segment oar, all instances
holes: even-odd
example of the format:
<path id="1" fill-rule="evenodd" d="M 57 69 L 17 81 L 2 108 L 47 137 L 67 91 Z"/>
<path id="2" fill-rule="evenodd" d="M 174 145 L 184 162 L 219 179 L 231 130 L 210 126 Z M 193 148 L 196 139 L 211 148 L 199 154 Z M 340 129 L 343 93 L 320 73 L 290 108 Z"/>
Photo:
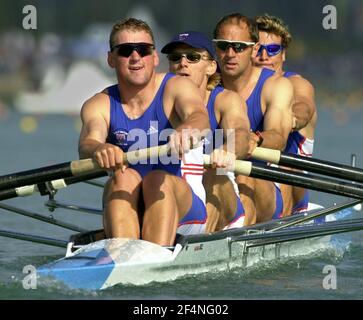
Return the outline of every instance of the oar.
<path id="1" fill-rule="evenodd" d="M 337 221 L 329 222 L 324 224 L 313 226 L 308 226 L 297 228 L 293 231 L 289 230 L 281 230 L 273 232 L 261 233 L 248 235 L 234 236 L 230 237 L 230 242 L 251 241 L 253 243 L 247 243 L 246 247 L 248 248 L 271 244 L 300 240 L 317 237 L 320 237 L 328 235 L 343 233 L 362 230 L 363 228 L 363 219 L 362 218 L 358 219 L 352 219 L 344 221 Z"/>
<path id="2" fill-rule="evenodd" d="M 80 232 L 84 232 L 88 231 L 88 230 L 66 222 L 58 220 L 52 217 L 46 217 L 46 216 L 35 213 L 18 208 L 8 205 L 0 203 L 0 207 L 1 209 L 16 213 L 25 216 L 45 222 L 51 224 L 70 230 Z"/>
<path id="3" fill-rule="evenodd" d="M 351 166 L 336 163 L 332 162 L 309 157 L 305 157 L 297 155 L 286 153 L 276 150 L 258 147 L 254 151 L 252 154 L 252 158 L 280 165 L 321 174 L 327 175 L 338 178 L 359 182 L 363 183 L 363 169 Z"/>
<path id="4" fill-rule="evenodd" d="M 83 160 L 76 160 L 69 162 L 59 164 L 21 172 L 3 176 L 0 177 L 0 190 L 15 188 L 31 185 L 53 180 L 79 176 L 99 172 L 104 172 L 99 167 L 97 163 L 94 159 L 85 159 Z M 165 145 L 138 150 L 129 152 L 124 154 L 125 157 L 124 162 L 134 162 L 144 160 L 155 157 L 167 155 L 169 151 L 169 145 L 165 143 Z"/>
<path id="5" fill-rule="evenodd" d="M 53 246 L 64 248 L 66 248 L 68 243 L 67 241 L 56 239 L 49 238 L 35 235 L 27 234 L 20 233 L 7 230 L 0 230 L 0 236 L 5 237 L 12 238 L 20 240 L 28 241 Z"/>
<path id="6" fill-rule="evenodd" d="M 320 210 L 317 212 L 311 214 L 303 215 L 303 217 L 301 217 L 295 220 L 284 223 L 277 227 L 271 229 L 268 231 L 276 231 L 282 229 L 299 224 L 305 222 L 321 217 L 326 216 L 339 211 L 349 208 L 353 207 L 358 204 L 359 204 L 363 201 L 360 200 L 353 200 L 355 201 L 350 201 L 339 205 L 335 205 L 334 207 L 329 208 Z"/>
<path id="7" fill-rule="evenodd" d="M 363 187 L 360 185 L 313 175 L 290 171 L 261 164 L 254 164 L 250 161 L 236 160 L 234 173 L 255 178 L 291 185 L 338 195 L 359 199 L 363 199 Z M 210 163 L 210 156 L 204 154 L 204 163 L 209 166 Z"/>
<path id="8" fill-rule="evenodd" d="M 97 178 L 108 175 L 105 171 L 96 171 L 98 172 L 93 172 L 89 174 L 83 174 L 79 176 L 68 178 L 63 179 L 59 179 L 21 187 L 2 190 L 0 190 L 0 201 L 17 197 L 22 197 L 29 196 L 34 194 L 39 193 L 43 196 L 45 195 L 49 195 L 56 191 L 75 183 Z"/>

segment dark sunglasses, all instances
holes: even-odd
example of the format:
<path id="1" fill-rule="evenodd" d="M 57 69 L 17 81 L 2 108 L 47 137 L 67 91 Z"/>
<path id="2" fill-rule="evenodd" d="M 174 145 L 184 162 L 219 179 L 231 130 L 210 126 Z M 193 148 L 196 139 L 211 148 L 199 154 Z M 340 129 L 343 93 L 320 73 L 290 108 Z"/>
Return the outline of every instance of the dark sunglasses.
<path id="1" fill-rule="evenodd" d="M 177 63 L 178 62 L 183 58 L 181 57 L 185 57 L 189 63 L 196 63 L 200 61 L 201 59 L 210 60 L 211 60 L 211 58 L 207 56 L 197 52 L 188 52 L 186 53 L 171 53 L 167 55 L 168 60 L 171 62 Z"/>
<path id="2" fill-rule="evenodd" d="M 263 50 L 267 50 L 266 51 L 269 57 L 274 56 L 278 54 L 282 51 L 284 47 L 281 45 L 277 44 L 273 44 L 263 45 L 261 44 L 258 50 L 257 55 L 257 56 L 261 55 Z"/>
<path id="3" fill-rule="evenodd" d="M 111 49 L 111 51 L 117 50 L 117 54 L 120 56 L 125 57 L 129 57 L 132 53 L 135 49 L 141 57 L 144 57 L 148 55 L 151 55 L 154 48 L 155 48 L 153 44 L 147 43 L 123 43 L 113 46 Z"/>
<path id="4" fill-rule="evenodd" d="M 217 48 L 223 51 L 225 51 L 230 47 L 237 53 L 244 51 L 246 49 L 251 46 L 255 45 L 255 42 L 237 41 L 232 41 L 221 39 L 213 39 L 213 42 L 215 42 Z"/>

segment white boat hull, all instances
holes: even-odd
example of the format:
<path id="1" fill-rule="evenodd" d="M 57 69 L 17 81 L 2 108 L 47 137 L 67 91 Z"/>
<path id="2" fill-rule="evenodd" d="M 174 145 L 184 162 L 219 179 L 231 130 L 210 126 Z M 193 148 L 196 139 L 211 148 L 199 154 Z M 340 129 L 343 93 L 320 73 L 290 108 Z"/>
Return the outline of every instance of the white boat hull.
<path id="1" fill-rule="evenodd" d="M 238 236 L 245 237 L 248 233 L 242 229 L 225 231 L 213 235 L 201 237 L 201 241 L 195 241 L 191 243 L 177 244 L 173 250 L 142 240 L 120 239 L 113 239 L 101 240 L 83 247 L 74 252 L 71 256 L 60 259 L 38 268 L 38 275 L 42 278 L 51 277 L 61 281 L 71 288 L 94 290 L 103 289 L 119 284 L 129 284 L 140 285 L 155 281 L 159 282 L 170 281 L 185 275 L 217 270 L 226 270 L 238 267 L 246 268 L 261 262 L 305 255 L 331 248 L 342 254 L 349 244 L 351 238 L 346 235 L 338 235 L 318 237 L 263 245 L 249 241 L 238 241 Z"/>

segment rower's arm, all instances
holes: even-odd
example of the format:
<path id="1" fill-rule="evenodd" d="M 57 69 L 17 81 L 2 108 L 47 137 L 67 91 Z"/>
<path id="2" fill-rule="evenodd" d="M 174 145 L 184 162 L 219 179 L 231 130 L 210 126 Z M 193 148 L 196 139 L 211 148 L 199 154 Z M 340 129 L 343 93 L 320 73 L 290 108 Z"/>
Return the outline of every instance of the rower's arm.
<path id="1" fill-rule="evenodd" d="M 96 150 L 100 145 L 105 143 L 108 133 L 108 124 L 106 119 L 102 112 L 102 104 L 105 103 L 105 95 L 101 93 L 96 95 L 85 102 L 81 110 L 81 116 L 82 126 L 79 141 L 79 145 L 78 149 L 80 158 L 89 158 L 93 157 Z"/>
<path id="2" fill-rule="evenodd" d="M 267 148 L 282 150 L 284 149 L 288 138 L 288 136 L 292 129 L 292 114 L 293 92 L 293 88 L 291 82 L 287 79 L 283 77 L 273 77 L 275 78 L 268 79 L 263 89 L 262 99 L 266 106 L 266 111 L 264 117 L 263 133 L 261 133 L 263 140 L 261 146 Z"/>
<path id="3" fill-rule="evenodd" d="M 199 90 L 195 84 L 189 79 L 181 77 L 174 77 L 168 84 L 168 92 L 170 93 L 171 101 L 169 101 L 175 111 L 177 118 L 174 122 L 177 131 L 181 133 L 183 129 L 195 129 L 201 133 L 210 128 L 208 114 L 203 101 Z"/>
<path id="4" fill-rule="evenodd" d="M 294 120 L 292 129 L 297 131 L 305 127 L 310 121 L 316 111 L 315 96 L 314 88 L 310 82 L 303 78 L 299 76 L 294 76 L 289 78 L 293 86 L 294 90 L 294 102 L 292 107 L 292 111 Z"/>
<path id="5" fill-rule="evenodd" d="M 237 158 L 244 159 L 247 155 L 249 143 L 249 137 L 250 125 L 247 113 L 247 105 L 237 93 L 225 89 L 222 94 L 218 95 L 216 102 L 217 107 L 215 112 L 218 112 L 220 117 L 220 126 L 223 130 L 224 139 L 224 143 L 223 147 L 225 151 L 230 151 L 229 143 L 234 141 L 234 152 Z"/>

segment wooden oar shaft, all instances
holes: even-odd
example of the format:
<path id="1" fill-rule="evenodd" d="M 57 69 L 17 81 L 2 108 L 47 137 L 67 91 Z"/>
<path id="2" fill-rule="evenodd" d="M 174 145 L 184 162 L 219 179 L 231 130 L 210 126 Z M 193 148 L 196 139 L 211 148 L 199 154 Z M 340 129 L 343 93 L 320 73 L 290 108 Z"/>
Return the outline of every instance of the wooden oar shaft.
<path id="1" fill-rule="evenodd" d="M 260 147 L 255 149 L 252 155 L 253 159 L 265 161 L 280 165 L 302 170 L 309 171 L 320 174 L 327 175 L 334 177 L 363 183 L 363 169 L 342 164 L 340 164 L 324 160 L 292 154 L 284 153 L 278 150 L 263 148 Z"/>
<path id="2" fill-rule="evenodd" d="M 100 172 L 100 173 L 104 172 L 99 167 L 96 161 L 92 159 L 84 159 L 82 160 L 76 160 L 59 164 L 26 171 L 16 173 L 0 177 L 0 190 L 15 188 L 23 186 L 31 185 L 53 180 L 80 176 L 82 175 Z M 160 146 L 139 150 L 129 152 L 124 154 L 125 158 L 124 163 L 133 163 L 154 157 L 163 156 L 167 154 L 169 150 L 169 144 Z"/>

